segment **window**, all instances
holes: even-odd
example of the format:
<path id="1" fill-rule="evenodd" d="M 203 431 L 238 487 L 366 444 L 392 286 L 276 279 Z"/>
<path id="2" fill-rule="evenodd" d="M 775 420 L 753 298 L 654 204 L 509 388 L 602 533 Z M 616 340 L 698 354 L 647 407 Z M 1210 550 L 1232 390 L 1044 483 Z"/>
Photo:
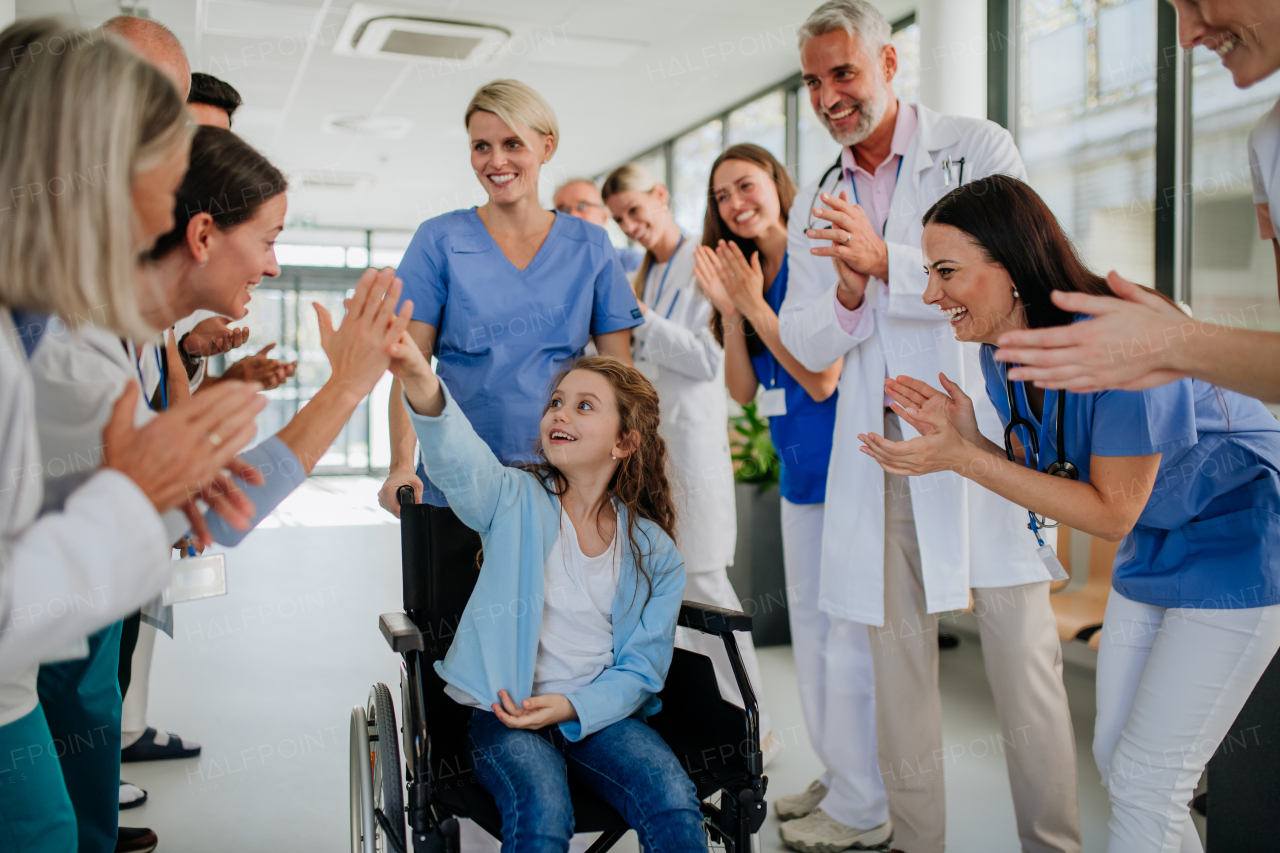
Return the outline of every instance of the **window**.
<path id="1" fill-rule="evenodd" d="M 667 179 L 667 163 L 665 146 L 660 146 L 634 160 L 653 175 L 658 181 L 666 183 Z"/>
<path id="2" fill-rule="evenodd" d="M 1031 184 L 1054 212 L 1088 265 L 1101 274 L 1112 269 L 1147 286 L 1154 284 L 1155 62 L 1156 0 L 1018 0 L 1019 59 L 1016 125 L 1018 142 Z"/>
<path id="3" fill-rule="evenodd" d="M 1280 75 L 1275 75 L 1245 90 L 1238 90 L 1216 54 L 1201 46 L 1194 51 L 1192 64 L 1191 151 L 1191 236 L 1189 300 L 1196 317 L 1212 318 L 1229 325 L 1280 331 L 1280 305 L 1277 301 L 1276 264 L 1270 242 L 1261 240 L 1254 206 L 1246 142 L 1250 128 L 1280 97 Z"/>
<path id="4" fill-rule="evenodd" d="M 785 97 L 783 89 L 777 89 L 731 112 L 728 124 L 728 144 L 753 143 L 765 148 L 781 162 L 786 161 L 786 128 Z"/>
<path id="5" fill-rule="evenodd" d="M 898 70 L 892 82 L 895 94 L 903 103 L 913 103 L 918 102 L 920 57 L 920 31 L 912 16 L 909 24 L 896 28 L 891 38 L 896 51 L 898 60 Z"/>
<path id="6" fill-rule="evenodd" d="M 691 236 L 701 235 L 708 194 L 708 184 L 710 167 L 723 148 L 721 119 L 714 119 L 676 139 L 674 143 L 674 185 L 672 195 L 674 217 L 681 230 Z"/>

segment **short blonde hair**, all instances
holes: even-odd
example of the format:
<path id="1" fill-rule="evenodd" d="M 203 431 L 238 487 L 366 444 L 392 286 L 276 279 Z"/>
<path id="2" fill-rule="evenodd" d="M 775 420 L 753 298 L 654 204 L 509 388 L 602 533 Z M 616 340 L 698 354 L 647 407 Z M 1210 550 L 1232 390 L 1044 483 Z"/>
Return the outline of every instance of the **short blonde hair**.
<path id="1" fill-rule="evenodd" d="M 510 79 L 498 79 L 486 84 L 478 89 L 467 106 L 464 117 L 464 127 L 469 127 L 470 118 L 478 111 L 486 111 L 495 115 L 519 135 L 518 124 L 523 125 L 538 133 L 553 138 L 552 157 L 558 147 L 560 137 L 557 118 L 549 103 L 534 89 L 521 81 Z M 532 146 L 530 140 L 524 139 L 526 144 Z"/>
<path id="2" fill-rule="evenodd" d="M 602 199 L 607 201 L 610 196 L 625 192 L 652 192 L 660 181 L 644 166 L 636 162 L 630 162 L 616 168 L 608 175 L 603 183 L 601 190 Z"/>
<path id="3" fill-rule="evenodd" d="M 161 72 L 101 30 L 71 29 L 52 19 L 17 22 L 0 33 L 0 51 L 15 67 L 0 79 L 0 186 L 11 188 L 9 221 L 0 224 L 0 305 L 59 314 L 70 327 L 92 322 L 119 334 L 142 338 L 154 334 L 137 309 L 138 254 L 134 251 L 132 183 L 136 175 L 164 161 L 180 145 L 189 145 L 192 122 L 175 88 Z"/>

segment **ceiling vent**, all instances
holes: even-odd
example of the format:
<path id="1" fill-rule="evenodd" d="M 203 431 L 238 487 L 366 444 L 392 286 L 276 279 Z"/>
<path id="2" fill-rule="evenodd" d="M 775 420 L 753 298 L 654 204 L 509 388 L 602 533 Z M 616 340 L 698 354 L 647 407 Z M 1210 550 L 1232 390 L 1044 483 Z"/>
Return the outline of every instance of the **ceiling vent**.
<path id="1" fill-rule="evenodd" d="M 449 61 L 474 65 L 484 63 L 497 55 L 512 34 L 508 29 L 492 25 L 438 19 L 422 15 L 415 11 L 354 2 L 333 47 L 334 54 L 398 60 Z"/>
<path id="2" fill-rule="evenodd" d="M 412 126 L 412 119 L 400 116 L 376 116 L 364 114 L 336 114 L 325 117 L 323 127 L 326 132 L 343 135 L 382 139 L 398 139 L 406 136 Z"/>

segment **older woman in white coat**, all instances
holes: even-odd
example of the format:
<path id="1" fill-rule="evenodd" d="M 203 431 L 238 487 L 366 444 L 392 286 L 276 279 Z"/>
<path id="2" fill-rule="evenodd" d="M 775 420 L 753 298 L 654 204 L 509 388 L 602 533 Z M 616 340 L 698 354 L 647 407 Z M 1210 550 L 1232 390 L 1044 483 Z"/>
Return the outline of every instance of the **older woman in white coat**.
<path id="1" fill-rule="evenodd" d="M 71 493 L 61 511 L 36 518 L 42 502 L 42 466 L 28 358 L 48 328 L 52 311 L 76 325 L 98 324 L 122 334 L 152 335 L 136 306 L 136 257 L 171 225 L 175 190 L 186 167 L 190 120 L 175 90 L 158 71 L 98 33 L 72 31 L 48 20 L 19 23 L 0 34 L 0 48 L 18 68 L 0 82 L 0 178 L 10 186 L 42 187 L 51 175 L 93 175 L 70 191 L 24 197 L 0 238 L 0 459 L 8 479 L 0 493 L 0 754 L 5 796 L 0 798 L 0 849 L 75 849 L 78 845 L 76 821 L 47 724 L 36 697 L 36 664 L 135 609 L 164 586 L 169 576 L 169 540 L 159 514 L 184 505 L 194 517 L 193 494 L 205 497 L 240 521 L 251 508 L 246 501 L 215 497 L 215 489 L 231 486 L 220 473 L 254 434 L 253 418 L 264 404 L 253 387 L 231 382 L 138 430 L 131 423 L 138 387 L 128 386 L 103 430 L 101 469 Z M 71 131 L 62 118 L 78 116 Z"/>
<path id="2" fill-rule="evenodd" d="M 788 220 L 789 289 L 779 317 L 782 342 L 808 370 L 820 370 L 842 359 L 836 427 L 826 495 L 819 605 L 828 615 L 870 626 L 878 745 L 896 849 L 909 853 L 941 853 L 945 844 L 944 762 L 935 614 L 969 606 L 971 588 L 986 667 L 1006 748 L 1019 836 L 1025 850 L 1080 850 L 1074 737 L 1061 674 L 1062 658 L 1048 591 L 1051 572 L 1040 556 L 1024 510 L 948 471 L 910 480 L 887 474 L 859 450 L 858 433 L 915 436 L 888 408 L 885 378 L 901 375 L 957 377 L 976 399 L 984 396 L 977 347 L 954 340 L 946 315 L 920 301 L 928 281 L 920 248 L 922 212 L 956 184 L 994 173 L 1026 175 L 1010 134 L 992 122 L 945 115 L 895 99 L 891 85 L 898 62 L 883 15 L 866 0 L 831 0 L 818 8 L 798 31 L 803 76 L 815 112 L 843 150 L 823 179 L 800 190 Z M 805 851 L 833 839 L 856 838 L 870 827 L 834 827 L 815 819 L 812 825 L 783 830 L 789 844 Z M 982 431 L 999 444 L 1003 432 L 994 407 L 982 400 L 977 415 Z"/>
<path id="3" fill-rule="evenodd" d="M 603 200 L 626 235 L 643 246 L 646 253 L 632 280 L 645 322 L 633 330 L 632 356 L 635 364 L 653 383 L 659 394 L 662 418 L 660 428 L 671 455 L 669 476 L 677 499 L 677 546 L 686 564 L 686 599 L 741 610 L 741 604 L 729 580 L 726 568 L 733 563 L 736 540 L 736 507 L 732 464 L 728 444 L 724 352 L 709 328 L 712 306 L 694 279 L 695 241 L 682 233 L 669 211 L 667 188 L 640 164 L 628 163 L 611 172 L 602 188 Z M 681 631 L 676 644 L 712 658 L 722 696 L 740 705 L 742 701 L 721 641 L 700 633 Z M 753 644 L 748 636 L 737 640 L 760 707 L 762 747 L 768 759 L 776 750 Z"/>

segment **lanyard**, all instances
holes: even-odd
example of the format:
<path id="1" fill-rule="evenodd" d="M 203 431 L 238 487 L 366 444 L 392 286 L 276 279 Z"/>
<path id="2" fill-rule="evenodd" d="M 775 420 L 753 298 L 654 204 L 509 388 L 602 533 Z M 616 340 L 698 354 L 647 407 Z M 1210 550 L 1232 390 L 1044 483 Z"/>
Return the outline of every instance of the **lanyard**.
<path id="1" fill-rule="evenodd" d="M 155 358 L 160 377 L 159 384 L 161 403 L 161 410 L 167 410 L 167 390 L 166 386 L 167 372 L 161 359 L 158 346 L 155 350 Z M 133 350 L 133 358 L 139 379 L 140 389 L 147 402 L 148 408 L 152 408 L 150 399 L 146 397 L 146 383 L 141 371 L 139 355 L 135 347 L 131 346 Z"/>
<path id="2" fill-rule="evenodd" d="M 668 260 L 666 268 L 660 280 L 658 291 L 651 307 L 655 310 L 660 303 L 665 286 L 666 281 L 676 257 L 685 240 L 685 235 L 681 234 L 677 246 Z M 676 303 L 679 297 L 679 292 L 677 292 L 666 312 L 665 318 L 669 319 Z M 646 272 L 646 291 L 647 289 L 647 281 L 652 268 Z"/>
<path id="3" fill-rule="evenodd" d="M 861 205 L 857 188 L 856 179 L 852 171 L 849 171 L 848 177 L 854 196 L 855 204 Z M 899 161 L 895 175 L 895 196 L 896 194 L 897 184 L 905 157 L 899 154 Z M 887 232 L 888 217 L 888 211 L 886 211 L 884 224 L 882 227 L 882 240 Z"/>

